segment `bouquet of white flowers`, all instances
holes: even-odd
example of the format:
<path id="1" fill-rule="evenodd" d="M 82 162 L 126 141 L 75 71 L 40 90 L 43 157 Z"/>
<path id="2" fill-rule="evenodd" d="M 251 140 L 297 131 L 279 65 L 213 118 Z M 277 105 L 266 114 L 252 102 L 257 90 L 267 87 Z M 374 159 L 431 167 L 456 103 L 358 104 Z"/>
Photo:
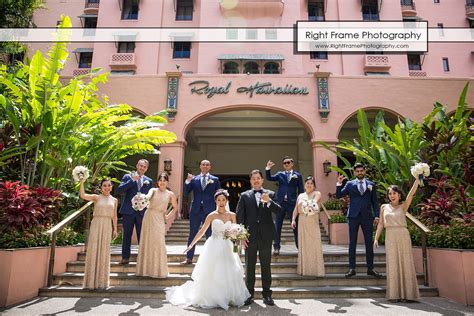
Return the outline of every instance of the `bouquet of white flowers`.
<path id="1" fill-rule="evenodd" d="M 319 208 L 318 203 L 313 199 L 309 199 L 304 201 L 303 202 L 302 207 L 302 211 L 304 215 L 310 216 L 314 215 L 320 211 Z"/>
<path id="2" fill-rule="evenodd" d="M 88 177 L 89 179 L 89 169 L 88 171 L 87 167 L 81 166 L 77 166 L 73 169 L 72 174 L 73 178 L 75 182 L 79 182 L 81 180 L 86 180 Z"/>
<path id="3" fill-rule="evenodd" d="M 137 211 L 141 211 L 147 207 L 149 206 L 149 200 L 145 194 L 139 192 L 131 199 L 133 209 L 134 209 Z"/>
<path id="4" fill-rule="evenodd" d="M 423 177 L 426 177 L 430 175 L 430 168 L 428 164 L 424 163 L 416 163 L 415 165 L 411 167 L 411 173 L 415 178 L 419 178 L 420 182 L 420 186 L 423 186 Z"/>
<path id="5" fill-rule="evenodd" d="M 230 240 L 234 243 L 233 252 L 237 253 L 238 251 L 238 244 L 239 244 L 244 240 L 248 239 L 249 235 L 250 235 L 247 229 L 241 224 L 231 224 L 224 232 L 224 239 L 226 239 Z"/>

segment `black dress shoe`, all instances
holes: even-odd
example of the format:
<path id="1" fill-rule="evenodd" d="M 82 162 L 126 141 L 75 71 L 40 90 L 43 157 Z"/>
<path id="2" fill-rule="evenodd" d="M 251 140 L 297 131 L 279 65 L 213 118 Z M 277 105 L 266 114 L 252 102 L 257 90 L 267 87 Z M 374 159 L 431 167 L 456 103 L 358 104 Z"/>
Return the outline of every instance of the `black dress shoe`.
<path id="1" fill-rule="evenodd" d="M 376 278 L 382 278 L 382 275 L 376 271 L 374 270 L 368 270 L 367 273 L 367 275 L 371 275 L 375 277 Z"/>
<path id="2" fill-rule="evenodd" d="M 345 275 L 346 278 L 351 277 L 355 275 L 356 275 L 356 270 L 354 269 L 349 269 L 347 273 Z"/>
<path id="3" fill-rule="evenodd" d="M 253 301 L 253 297 L 251 295 L 244 303 L 245 307 L 246 306 L 250 305 Z"/>
<path id="4" fill-rule="evenodd" d="M 275 305 L 274 300 L 270 297 L 272 296 L 265 297 L 264 295 L 263 300 L 264 304 L 271 306 Z"/>
<path id="5" fill-rule="evenodd" d="M 279 255 L 280 253 L 280 249 L 274 249 L 273 254 L 274 255 Z"/>

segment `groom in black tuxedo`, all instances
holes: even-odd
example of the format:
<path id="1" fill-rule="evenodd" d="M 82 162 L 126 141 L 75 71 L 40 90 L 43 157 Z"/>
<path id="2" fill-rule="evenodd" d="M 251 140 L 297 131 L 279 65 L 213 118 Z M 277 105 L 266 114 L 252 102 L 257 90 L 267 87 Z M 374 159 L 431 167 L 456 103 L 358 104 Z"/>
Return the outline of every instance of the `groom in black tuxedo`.
<path id="1" fill-rule="evenodd" d="M 272 280 L 271 273 L 271 257 L 272 243 L 276 236 L 275 227 L 272 216 L 272 212 L 278 215 L 281 211 L 280 205 L 273 201 L 274 196 L 274 192 L 262 188 L 263 182 L 263 173 L 259 170 L 253 170 L 250 174 L 250 181 L 252 189 L 242 193 L 239 200 L 236 211 L 237 217 L 237 222 L 244 225 L 249 230 L 250 236 L 248 241 L 243 243 L 246 247 L 245 257 L 246 271 L 246 284 L 251 296 L 245 303 L 245 305 L 251 304 L 254 296 L 255 278 L 255 272 L 257 257 L 257 252 L 260 259 L 263 293 L 262 291 L 263 301 L 266 305 L 275 305 L 271 296 L 272 292 L 270 288 Z"/>

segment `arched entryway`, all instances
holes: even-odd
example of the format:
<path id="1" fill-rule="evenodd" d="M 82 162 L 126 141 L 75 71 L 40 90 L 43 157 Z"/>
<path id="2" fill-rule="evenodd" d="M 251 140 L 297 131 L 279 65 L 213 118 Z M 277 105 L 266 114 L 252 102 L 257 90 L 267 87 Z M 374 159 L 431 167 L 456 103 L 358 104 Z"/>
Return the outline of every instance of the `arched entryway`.
<path id="1" fill-rule="evenodd" d="M 313 151 L 311 143 L 312 135 L 307 125 L 300 120 L 285 113 L 281 113 L 255 108 L 238 109 L 234 108 L 213 112 L 196 119 L 188 125 L 186 136 L 186 145 L 184 155 L 184 173 L 199 174 L 199 162 L 204 159 L 210 160 L 212 164 L 211 172 L 219 177 L 223 188 L 228 189 L 231 195 L 231 208 L 235 208 L 240 193 L 250 188 L 248 177 L 249 172 L 253 169 L 260 169 L 263 173 L 268 160 L 274 161 L 277 165 L 271 170 L 275 172 L 282 169 L 281 160 L 286 155 L 293 157 L 296 163 L 295 168 L 305 176 L 313 173 Z M 277 189 L 274 182 L 266 182 L 264 186 L 273 190 Z"/>

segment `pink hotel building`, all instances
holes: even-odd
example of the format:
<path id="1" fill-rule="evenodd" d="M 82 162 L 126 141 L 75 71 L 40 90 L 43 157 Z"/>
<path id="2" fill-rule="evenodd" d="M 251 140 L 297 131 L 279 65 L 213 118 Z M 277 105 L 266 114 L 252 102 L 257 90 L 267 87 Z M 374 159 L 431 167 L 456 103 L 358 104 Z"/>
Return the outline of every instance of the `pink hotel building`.
<path id="1" fill-rule="evenodd" d="M 247 174 L 253 168 L 263 169 L 270 158 L 280 166 L 280 158 L 286 155 L 294 157 L 297 169 L 304 175 L 315 174 L 318 187 L 324 195 L 335 190 L 336 172 L 325 172 L 324 166 L 337 164 L 336 156 L 317 145 L 318 140 L 336 144 L 340 139 L 353 138 L 357 134 L 355 114 L 359 108 L 368 110 L 371 117 L 382 109 L 388 122 L 407 117 L 419 121 L 429 112 L 435 100 L 445 104 L 452 110 L 464 85 L 474 77 L 474 43 L 429 43 L 429 52 L 419 54 L 329 53 L 295 54 L 293 43 L 246 42 L 230 43 L 192 42 L 192 36 L 171 38 L 169 42 L 151 43 L 135 42 L 132 33 L 124 37 L 117 36 L 117 42 L 70 44 L 71 59 L 62 73 L 66 77 L 87 73 L 92 68 L 99 67 L 110 73 L 109 82 L 101 89 L 113 102 L 130 103 L 138 113 L 146 114 L 168 109 L 170 122 L 165 128 L 176 133 L 177 142 L 160 147 L 161 155 L 149 157 L 152 163 L 150 173 L 153 177 L 166 166 L 171 172 L 170 186 L 178 195 L 182 195 L 182 183 L 187 172 L 197 173 L 200 159 L 209 159 L 213 164 L 212 173 L 220 176 L 222 184 L 236 194 L 248 185 Z M 276 38 L 275 28 L 292 27 L 297 20 L 330 21 L 393 21 L 427 20 L 430 28 L 474 28 L 474 0 L 189 0 L 46 0 L 46 8 L 35 12 L 34 21 L 39 27 L 54 27 L 61 14 L 70 16 L 75 27 L 94 28 L 109 27 L 122 28 L 163 27 L 197 28 L 202 27 L 234 27 L 242 30 L 227 32 L 228 39 Z M 290 88 L 293 93 L 250 94 L 249 87 L 266 83 L 275 88 Z M 221 89 L 213 96 L 198 93 L 205 84 Z M 471 83 L 467 104 L 474 105 L 474 87 Z M 37 49 L 46 49 L 45 44 L 31 44 L 31 54 Z M 266 183 L 267 187 L 275 189 L 272 183 Z"/>

